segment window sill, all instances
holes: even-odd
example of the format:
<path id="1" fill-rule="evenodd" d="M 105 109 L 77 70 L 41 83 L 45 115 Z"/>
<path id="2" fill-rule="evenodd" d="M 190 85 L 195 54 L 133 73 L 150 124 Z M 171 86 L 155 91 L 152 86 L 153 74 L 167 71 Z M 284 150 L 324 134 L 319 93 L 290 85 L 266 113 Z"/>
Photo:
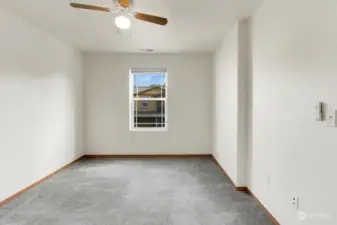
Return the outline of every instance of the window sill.
<path id="1" fill-rule="evenodd" d="M 166 128 L 130 128 L 130 131 L 133 132 L 165 132 L 169 130 Z"/>

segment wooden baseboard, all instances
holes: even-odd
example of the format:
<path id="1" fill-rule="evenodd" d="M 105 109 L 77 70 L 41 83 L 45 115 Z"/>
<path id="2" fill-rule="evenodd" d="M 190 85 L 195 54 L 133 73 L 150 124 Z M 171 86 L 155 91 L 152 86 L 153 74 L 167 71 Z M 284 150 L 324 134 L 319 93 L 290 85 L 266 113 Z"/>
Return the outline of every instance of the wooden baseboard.
<path id="1" fill-rule="evenodd" d="M 23 189 L 15 194 L 4 200 L 0 202 L 0 207 L 12 200 L 18 197 L 25 192 L 30 189 L 41 183 L 46 180 L 50 178 L 62 170 L 63 170 L 69 167 L 70 166 L 83 158 L 83 156 L 82 156 L 77 159 L 73 161 L 59 169 L 55 171 L 43 178 L 39 180 L 27 187 Z"/>
<path id="2" fill-rule="evenodd" d="M 224 174 L 228 179 L 234 188 L 235 189 L 238 191 L 241 191 L 246 192 L 247 188 L 248 187 L 237 187 L 231 178 L 228 174 L 223 168 L 214 156 L 212 154 L 212 158 L 217 165 L 222 171 Z"/>
<path id="3" fill-rule="evenodd" d="M 236 190 L 239 191 L 243 192 L 247 192 L 247 187 L 236 187 Z"/>
<path id="4" fill-rule="evenodd" d="M 169 154 L 171 155 L 166 154 L 148 155 L 95 155 L 90 154 L 83 156 L 86 158 L 210 158 L 213 156 L 210 154 Z"/>
<path id="5" fill-rule="evenodd" d="M 247 194 L 251 196 L 265 211 L 273 222 L 274 222 L 275 225 L 280 225 L 280 224 L 276 219 L 265 207 L 258 199 L 250 190 L 251 189 L 247 188 L 246 189 Z"/>
<path id="6" fill-rule="evenodd" d="M 249 195 L 260 205 L 270 218 L 273 222 L 276 225 L 280 225 L 280 224 L 275 218 L 264 206 L 257 198 L 249 189 L 248 187 L 237 187 L 233 181 L 232 180 L 227 173 L 216 159 L 213 155 L 212 158 L 220 169 L 222 170 L 225 175 L 230 181 L 234 188 L 238 191 L 245 192 Z"/>

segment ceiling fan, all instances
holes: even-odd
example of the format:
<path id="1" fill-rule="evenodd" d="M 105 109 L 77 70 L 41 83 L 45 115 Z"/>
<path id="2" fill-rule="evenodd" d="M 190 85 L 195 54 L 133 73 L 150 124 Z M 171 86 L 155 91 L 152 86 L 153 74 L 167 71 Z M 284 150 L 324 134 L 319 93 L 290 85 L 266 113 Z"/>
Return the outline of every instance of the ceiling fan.
<path id="1" fill-rule="evenodd" d="M 160 17 L 152 15 L 136 12 L 131 12 L 131 9 L 133 5 L 133 0 L 113 0 L 115 4 L 115 7 L 113 8 L 104 7 L 95 5 L 90 5 L 72 2 L 70 5 L 71 7 L 79 9 L 84 9 L 88 10 L 104 12 L 116 14 L 115 21 L 116 26 L 121 29 L 129 29 L 131 25 L 131 22 L 130 18 L 134 18 L 143 21 L 163 26 L 165 26 L 168 22 L 167 18 Z"/>

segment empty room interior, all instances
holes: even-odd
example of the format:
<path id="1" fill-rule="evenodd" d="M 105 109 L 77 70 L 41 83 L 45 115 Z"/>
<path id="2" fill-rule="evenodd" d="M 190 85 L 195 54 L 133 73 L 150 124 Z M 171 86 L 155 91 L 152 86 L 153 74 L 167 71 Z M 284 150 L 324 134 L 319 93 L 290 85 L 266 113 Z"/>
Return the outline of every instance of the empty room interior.
<path id="1" fill-rule="evenodd" d="M 337 0 L 331 0 L 49 0 L 0 0 L 0 225 L 337 225 L 337 45 Z"/>

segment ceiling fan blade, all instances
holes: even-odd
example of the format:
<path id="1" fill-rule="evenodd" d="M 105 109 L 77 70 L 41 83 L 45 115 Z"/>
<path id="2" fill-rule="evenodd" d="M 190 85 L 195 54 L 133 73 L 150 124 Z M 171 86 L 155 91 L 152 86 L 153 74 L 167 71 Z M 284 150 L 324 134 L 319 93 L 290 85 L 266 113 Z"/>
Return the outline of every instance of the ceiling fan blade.
<path id="1" fill-rule="evenodd" d="M 125 8 L 129 8 L 130 4 L 130 0 L 119 0 L 119 4 L 123 7 Z"/>
<path id="2" fill-rule="evenodd" d="M 76 3 L 70 3 L 70 6 L 74 8 L 83 9 L 98 11 L 109 12 L 111 11 L 110 8 L 98 6 L 93 5 L 89 5 Z"/>
<path id="3" fill-rule="evenodd" d="M 168 21 L 166 18 L 150 15 L 136 12 L 134 13 L 133 14 L 136 19 L 152 23 L 164 26 L 165 25 L 169 22 Z"/>

